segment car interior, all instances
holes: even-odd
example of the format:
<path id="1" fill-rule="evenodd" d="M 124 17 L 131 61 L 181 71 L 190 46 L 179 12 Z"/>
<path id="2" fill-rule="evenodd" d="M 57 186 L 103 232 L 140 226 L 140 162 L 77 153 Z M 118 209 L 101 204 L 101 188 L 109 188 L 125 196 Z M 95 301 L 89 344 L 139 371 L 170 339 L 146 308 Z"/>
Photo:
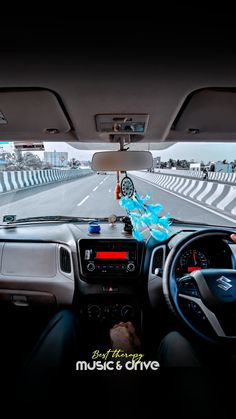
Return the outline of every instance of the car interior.
<path id="1" fill-rule="evenodd" d="M 156 204 L 164 187 L 155 186 L 148 176 L 158 176 L 149 147 L 157 153 L 168 152 L 178 145 L 184 149 L 185 145 L 204 147 L 212 144 L 233 146 L 236 140 L 235 118 L 236 100 L 236 57 L 230 31 L 223 34 L 207 24 L 200 32 L 197 24 L 184 26 L 176 34 L 177 24 L 168 31 L 164 26 L 155 27 L 151 19 L 138 26 L 133 15 L 133 31 L 123 32 L 118 17 L 112 22 L 100 17 L 93 23 L 87 18 L 60 20 L 53 24 L 34 17 L 31 22 L 24 20 L 24 29 L 15 18 L 4 23 L 1 32 L 5 40 L 0 46 L 0 146 L 7 148 L 10 142 L 24 152 L 49 143 L 60 152 L 64 144 L 77 152 L 93 150 L 91 164 L 82 178 L 54 179 L 54 167 L 45 170 L 53 183 L 39 179 L 39 169 L 21 179 L 19 169 L 12 172 L 0 168 L 0 325 L 1 335 L 0 358 L 4 397 L 14 400 L 15 406 L 43 406 L 45 400 L 78 406 L 89 395 L 91 401 L 86 405 L 87 412 L 94 410 L 110 417 L 131 417 L 134 402 L 138 411 L 151 417 L 162 403 L 191 417 L 218 412 L 226 413 L 224 401 L 215 404 L 220 385 L 225 385 L 234 373 L 230 360 L 236 352 L 236 244 L 230 237 L 235 231 L 234 199 L 230 201 L 230 213 L 223 208 L 206 205 L 208 212 L 203 216 L 183 212 L 189 205 L 187 191 L 178 207 L 178 218 L 170 208 L 169 226 L 161 227 L 162 238 L 147 228 L 141 238 L 134 234 L 132 211 L 126 211 L 116 203 L 112 187 L 94 197 L 91 206 L 91 212 L 85 212 L 96 185 L 111 181 L 117 193 L 124 197 L 124 205 L 135 196 L 145 196 L 151 187 L 157 190 Z M 131 322 L 141 342 L 141 352 L 145 354 L 145 359 L 160 362 L 160 371 L 131 372 L 129 377 L 102 372 L 84 371 L 63 378 L 58 376 L 51 382 L 47 371 L 38 378 L 36 369 L 31 382 L 24 378 L 24 366 L 42 338 L 47 339 L 52 329 L 51 320 L 64 311 L 73 312 L 76 323 L 82 360 L 89 361 L 95 349 L 103 353 L 111 346 L 109 330 L 121 322 Z M 187 362 L 180 368 L 165 368 L 158 356 L 158 349 L 163 338 L 174 330 L 186 337 L 198 351 L 203 368 L 193 370 Z M 53 339 L 45 357 L 56 359 L 61 342 Z M 59 195 L 62 185 L 65 205 L 74 202 L 70 212 L 65 212 Z M 195 210 L 204 211 L 202 200 L 195 198 Z M 46 192 L 50 204 L 39 202 L 42 191 Z M 117 190 L 118 176 L 124 179 L 122 191 Z M 215 195 L 221 186 L 209 185 L 205 197 L 213 187 Z M 235 187 L 232 182 L 230 192 L 224 191 L 223 199 L 233 193 Z M 217 224 L 210 220 L 213 213 L 218 219 Z M 227 393 L 232 396 L 233 389 L 227 384 Z M 148 388 L 149 397 L 142 396 Z M 68 360 L 63 347 L 62 356 Z M 35 207 L 28 204 L 35 199 Z"/>

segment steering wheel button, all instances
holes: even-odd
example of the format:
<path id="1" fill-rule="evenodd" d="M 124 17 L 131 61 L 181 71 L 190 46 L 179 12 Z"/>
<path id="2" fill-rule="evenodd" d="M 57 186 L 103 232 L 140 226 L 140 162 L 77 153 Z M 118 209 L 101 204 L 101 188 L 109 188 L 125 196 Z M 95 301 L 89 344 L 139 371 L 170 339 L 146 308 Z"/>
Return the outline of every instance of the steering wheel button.
<path id="1" fill-rule="evenodd" d="M 200 307 L 195 302 L 191 301 L 189 305 L 189 306 L 192 310 L 201 320 L 205 320 L 206 318 Z"/>

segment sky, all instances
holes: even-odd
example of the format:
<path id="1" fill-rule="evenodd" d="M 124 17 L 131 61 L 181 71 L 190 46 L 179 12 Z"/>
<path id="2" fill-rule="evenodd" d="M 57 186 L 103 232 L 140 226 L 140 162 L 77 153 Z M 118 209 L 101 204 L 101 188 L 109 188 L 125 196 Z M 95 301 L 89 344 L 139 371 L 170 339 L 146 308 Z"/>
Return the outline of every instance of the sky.
<path id="1" fill-rule="evenodd" d="M 201 162 L 202 159 L 205 164 L 211 161 L 225 160 L 225 159 L 230 162 L 236 160 L 236 143 L 178 143 L 164 150 L 153 150 L 153 157 L 160 156 L 162 161 L 166 161 L 170 158 L 175 159 L 184 159 L 189 160 L 193 159 L 197 162 Z M 45 151 L 67 151 L 70 160 L 73 157 L 82 161 L 91 160 L 93 154 L 95 150 L 78 150 L 65 143 L 61 142 L 54 143 L 50 142 L 44 142 Z M 6 151 L 13 152 L 13 143 L 11 144 L 0 144 Z M 43 152 L 37 152 L 41 159 L 43 159 Z M 91 147 L 90 143 L 87 147 Z M 85 148 L 86 144 L 84 144 Z M 151 146 L 150 149 L 152 151 Z M 147 148 L 148 150 L 148 143 Z"/>
<path id="2" fill-rule="evenodd" d="M 155 151 L 153 154 L 156 156 L 161 156 L 161 161 L 166 161 L 170 158 L 175 159 L 184 159 L 189 160 L 193 159 L 197 162 L 201 162 L 201 159 L 204 163 L 208 163 L 210 161 L 221 161 L 225 159 L 230 162 L 236 160 L 236 143 L 178 143 L 165 150 L 161 151 Z"/>

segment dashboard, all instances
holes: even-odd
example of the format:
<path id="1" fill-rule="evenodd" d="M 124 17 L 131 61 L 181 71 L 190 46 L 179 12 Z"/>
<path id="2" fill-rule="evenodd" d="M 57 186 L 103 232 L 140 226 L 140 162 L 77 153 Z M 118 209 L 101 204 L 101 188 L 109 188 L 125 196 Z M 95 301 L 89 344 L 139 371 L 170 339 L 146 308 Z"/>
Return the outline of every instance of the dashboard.
<path id="1" fill-rule="evenodd" d="M 182 238 L 196 231 L 202 230 L 204 226 L 193 226 L 187 229 L 181 224 L 172 226 L 172 234 L 168 241 L 161 244 L 152 238 L 145 243 L 139 243 L 124 231 L 123 223 L 108 224 L 107 222 L 101 223 L 101 234 L 92 234 L 88 232 L 88 225 L 84 223 L 39 222 L 11 227 L 1 227 L 0 232 L 0 303 L 2 300 L 21 305 L 42 304 L 71 305 L 75 295 L 107 297 L 111 295 L 115 296 L 114 303 L 125 296 L 134 296 L 140 284 L 146 284 L 154 277 L 162 277 L 165 261 L 172 247 L 176 245 Z M 195 270 L 210 268 L 235 268 L 236 245 L 230 244 L 225 241 L 207 238 L 197 240 L 180 255 L 176 268 L 176 277 L 180 277 Z"/>

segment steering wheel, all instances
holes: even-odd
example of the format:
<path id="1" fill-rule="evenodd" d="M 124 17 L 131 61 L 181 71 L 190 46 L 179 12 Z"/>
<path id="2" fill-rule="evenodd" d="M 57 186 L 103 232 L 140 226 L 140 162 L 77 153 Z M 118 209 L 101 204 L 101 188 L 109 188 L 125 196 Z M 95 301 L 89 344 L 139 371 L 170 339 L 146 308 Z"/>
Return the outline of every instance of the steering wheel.
<path id="1" fill-rule="evenodd" d="M 203 339 L 211 342 L 225 344 L 236 344 L 236 336 L 231 336 L 231 333 L 225 329 L 231 330 L 226 325 L 235 323 L 236 315 L 236 270 L 232 269 L 208 269 L 196 270 L 179 279 L 176 278 L 176 269 L 179 258 L 185 248 L 200 238 L 214 237 L 223 240 L 230 240 L 230 234 L 235 232 L 220 228 L 218 229 L 205 229 L 194 233 L 185 238 L 172 248 L 166 260 L 163 278 L 163 292 L 168 305 L 171 310 L 184 324 L 190 330 Z M 207 326 L 202 328 L 192 322 L 187 313 L 181 306 L 184 300 L 194 308 L 200 316 L 203 324 Z M 211 330 L 212 332 L 206 334 L 205 330 Z"/>

